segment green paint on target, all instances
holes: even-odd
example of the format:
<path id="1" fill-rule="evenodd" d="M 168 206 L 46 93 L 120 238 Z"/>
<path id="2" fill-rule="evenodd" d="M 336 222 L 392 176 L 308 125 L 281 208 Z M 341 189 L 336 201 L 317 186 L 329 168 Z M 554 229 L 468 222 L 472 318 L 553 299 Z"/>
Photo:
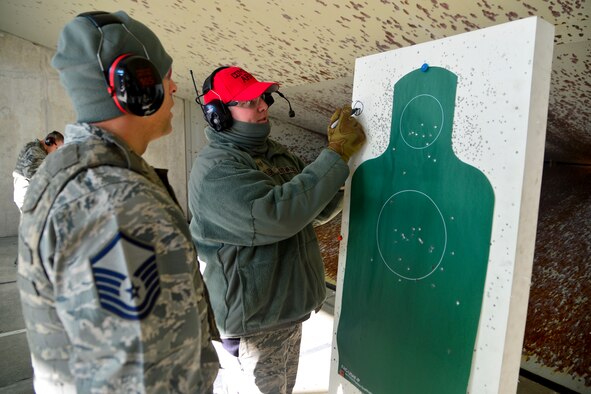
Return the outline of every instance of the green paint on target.
<path id="1" fill-rule="evenodd" d="M 451 144 L 457 77 L 447 70 L 437 67 L 424 67 L 406 75 L 395 84 L 389 147 L 380 157 L 362 163 L 352 177 L 347 251 L 340 316 L 337 337 L 339 356 L 339 373 L 364 392 L 439 393 L 466 392 L 479 319 L 488 260 L 494 203 L 494 194 L 490 183 L 481 171 L 459 160 L 453 152 Z"/>

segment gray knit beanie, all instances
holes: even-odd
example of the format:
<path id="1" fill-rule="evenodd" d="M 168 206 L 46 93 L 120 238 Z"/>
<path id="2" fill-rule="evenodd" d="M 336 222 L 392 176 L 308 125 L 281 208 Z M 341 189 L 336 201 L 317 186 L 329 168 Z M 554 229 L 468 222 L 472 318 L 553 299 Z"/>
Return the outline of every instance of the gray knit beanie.
<path id="1" fill-rule="evenodd" d="M 99 65 L 97 57 L 97 52 L 101 39 L 100 31 L 85 17 L 76 17 L 64 27 L 60 36 L 56 53 L 52 60 L 52 66 L 59 71 L 61 82 L 71 99 L 77 115 L 77 121 L 91 123 L 119 117 L 123 114 L 117 107 L 107 90 L 107 83 Z M 118 56 L 128 53 L 145 57 L 144 45 L 151 61 L 160 73 L 163 78 L 171 67 L 172 59 L 167 53 L 154 33 L 144 25 L 128 16 L 124 11 L 112 13 L 121 20 L 133 36 L 120 24 L 116 23 L 103 26 L 102 30 L 104 35 L 100 55 L 104 69 L 108 72 L 110 65 Z"/>

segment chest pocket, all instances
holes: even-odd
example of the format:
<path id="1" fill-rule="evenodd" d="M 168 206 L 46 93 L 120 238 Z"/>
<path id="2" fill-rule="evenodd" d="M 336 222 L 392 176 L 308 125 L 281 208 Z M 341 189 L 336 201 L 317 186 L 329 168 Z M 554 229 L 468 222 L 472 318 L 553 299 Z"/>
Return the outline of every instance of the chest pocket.
<path id="1" fill-rule="evenodd" d="M 289 163 L 283 163 L 286 165 L 275 165 L 259 157 L 260 158 L 255 158 L 255 162 L 257 165 L 258 169 L 276 181 L 277 184 L 281 184 L 287 182 L 297 175 L 299 172 L 298 168 L 293 165 L 289 165 Z"/>

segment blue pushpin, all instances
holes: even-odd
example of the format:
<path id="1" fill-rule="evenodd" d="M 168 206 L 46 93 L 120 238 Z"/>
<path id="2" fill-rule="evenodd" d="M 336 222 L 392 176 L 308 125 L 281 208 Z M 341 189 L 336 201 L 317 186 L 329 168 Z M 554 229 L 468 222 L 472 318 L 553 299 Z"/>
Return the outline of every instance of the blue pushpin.
<path id="1" fill-rule="evenodd" d="M 429 66 L 427 63 L 424 63 L 421 67 L 421 71 L 424 72 L 426 72 L 428 70 Z"/>

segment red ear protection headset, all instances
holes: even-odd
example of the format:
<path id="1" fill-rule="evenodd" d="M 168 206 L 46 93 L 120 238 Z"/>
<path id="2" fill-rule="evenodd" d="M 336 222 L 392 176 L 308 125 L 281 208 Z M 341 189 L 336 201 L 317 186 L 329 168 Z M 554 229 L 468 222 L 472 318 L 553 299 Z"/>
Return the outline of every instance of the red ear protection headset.
<path id="1" fill-rule="evenodd" d="M 78 15 L 87 19 L 100 31 L 101 37 L 96 56 L 101 70 L 104 76 L 108 91 L 117 107 L 123 112 L 140 116 L 147 116 L 152 114 L 160 108 L 164 99 L 164 90 L 160 73 L 150 60 L 146 49 L 142 42 L 134 36 L 116 15 L 100 11 L 83 13 Z M 100 54 L 104 39 L 102 27 L 109 24 L 121 24 L 126 31 L 141 45 L 145 53 L 145 57 L 128 53 L 119 55 L 111 64 L 106 73 Z"/>

